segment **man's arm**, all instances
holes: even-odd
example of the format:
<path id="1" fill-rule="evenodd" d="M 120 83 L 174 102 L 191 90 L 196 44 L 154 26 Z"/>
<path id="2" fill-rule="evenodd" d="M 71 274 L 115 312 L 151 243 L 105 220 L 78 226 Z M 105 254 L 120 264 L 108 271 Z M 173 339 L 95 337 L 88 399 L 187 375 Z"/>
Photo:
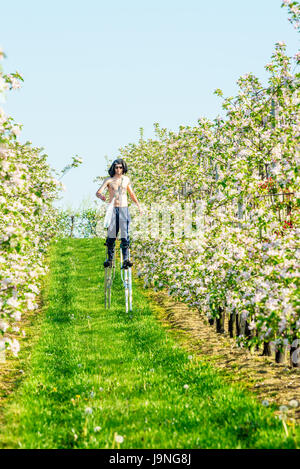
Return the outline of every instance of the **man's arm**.
<path id="1" fill-rule="evenodd" d="M 140 213 L 142 213 L 142 210 L 137 198 L 132 188 L 130 180 L 127 186 L 127 190 L 130 196 L 134 203 L 138 206 Z"/>
<path id="2" fill-rule="evenodd" d="M 107 178 L 106 178 L 99 189 L 97 190 L 96 195 L 99 198 L 104 201 L 106 200 L 106 197 L 101 193 L 104 191 L 108 184 L 110 177 L 109 177 Z"/>

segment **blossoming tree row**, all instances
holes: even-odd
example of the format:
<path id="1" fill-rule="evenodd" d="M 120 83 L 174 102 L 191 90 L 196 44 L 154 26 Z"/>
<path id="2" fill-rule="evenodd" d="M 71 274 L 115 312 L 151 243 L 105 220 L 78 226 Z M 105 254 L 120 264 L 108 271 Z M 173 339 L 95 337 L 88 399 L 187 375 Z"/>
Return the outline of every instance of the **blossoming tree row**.
<path id="1" fill-rule="evenodd" d="M 156 138 L 145 140 L 142 132 L 138 143 L 128 145 L 120 149 L 120 157 L 125 159 L 130 168 L 136 194 L 151 219 L 150 208 L 156 202 L 160 208 L 162 220 L 167 209 L 171 212 L 170 223 L 176 222 L 177 233 L 182 229 L 182 237 L 174 236 L 174 230 L 154 237 L 142 221 L 139 230 L 132 229 L 135 258 L 138 265 L 138 274 L 144 278 L 145 285 L 150 284 L 156 288 L 168 287 L 170 294 L 182 299 L 206 314 L 210 321 L 216 320 L 218 332 L 223 332 L 224 314 L 228 315 L 232 335 L 237 334 L 239 344 L 252 348 L 264 347 L 264 353 L 270 354 L 270 343 L 275 345 L 279 362 L 286 346 L 290 347 L 293 364 L 299 366 L 300 318 L 298 296 L 299 290 L 299 75 L 296 70 L 299 63 L 299 53 L 293 58 L 287 56 L 285 43 L 278 42 L 267 69 L 269 82 L 264 86 L 252 73 L 239 78 L 237 95 L 223 100 L 224 116 L 213 120 L 199 119 L 197 126 L 181 126 L 178 132 L 167 131 L 155 124 Z M 187 202 L 191 205 L 195 223 L 190 234 L 185 236 L 181 218 L 175 217 L 174 200 L 183 210 Z M 292 22 L 297 26 L 299 19 L 299 2 L 285 1 Z M 222 97 L 222 90 L 216 90 L 216 94 Z M 194 229 L 200 222 L 201 229 Z"/>
<path id="2" fill-rule="evenodd" d="M 23 312 L 35 310 L 38 305 L 38 297 L 41 286 L 41 280 L 47 269 L 45 265 L 45 256 L 50 239 L 56 234 L 56 228 L 57 210 L 52 207 L 52 202 L 57 198 L 62 185 L 54 176 L 56 175 L 47 162 L 47 155 L 41 153 L 43 149 L 35 147 L 28 141 L 24 144 L 19 143 L 18 138 L 22 126 L 18 124 L 0 108 L 0 175 L 1 181 L 0 204 L 0 350 L 10 349 L 16 356 L 20 347 L 18 338 L 21 334 L 25 335 L 21 321 Z M 9 74 L 4 74 L 1 67 L 0 72 L 0 98 L 4 98 L 4 93 L 9 89 L 15 89 L 19 88 L 23 79 L 19 73 Z M 82 161 L 74 156 L 71 166 L 76 166 Z M 0 50 L 0 60 L 5 57 L 4 51 Z M 63 174 L 69 169 L 70 165 L 63 170 Z"/>

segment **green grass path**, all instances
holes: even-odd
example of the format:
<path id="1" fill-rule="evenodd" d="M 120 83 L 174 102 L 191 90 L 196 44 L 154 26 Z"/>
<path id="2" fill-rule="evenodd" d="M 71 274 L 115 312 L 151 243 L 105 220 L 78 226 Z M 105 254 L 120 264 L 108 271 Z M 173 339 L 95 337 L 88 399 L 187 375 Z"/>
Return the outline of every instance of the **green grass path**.
<path id="1" fill-rule="evenodd" d="M 141 287 L 134 282 L 134 313 L 132 319 L 124 311 L 124 294 L 119 271 L 116 272 L 111 310 L 104 309 L 103 287 L 105 248 L 100 239 L 65 239 L 53 245 L 50 252 L 50 271 L 44 293 L 42 317 L 38 328 L 40 337 L 33 349 L 23 381 L 7 401 L 4 411 L 4 424 L 0 430 L 0 448 L 111 448 L 115 447 L 128 448 L 295 448 L 295 440 L 285 436 L 282 423 L 274 418 L 272 408 L 265 408 L 250 394 L 236 385 L 225 383 L 220 373 L 199 357 L 189 358 L 188 353 L 181 348 L 155 318 Z M 114 443 L 114 434 L 124 436 L 122 444 Z"/>

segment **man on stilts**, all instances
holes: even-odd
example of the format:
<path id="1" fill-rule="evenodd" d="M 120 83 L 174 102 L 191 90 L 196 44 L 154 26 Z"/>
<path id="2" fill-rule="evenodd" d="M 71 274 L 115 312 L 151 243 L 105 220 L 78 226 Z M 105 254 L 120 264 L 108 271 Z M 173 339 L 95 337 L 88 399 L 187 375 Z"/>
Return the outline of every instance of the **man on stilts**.
<path id="1" fill-rule="evenodd" d="M 106 244 L 108 249 L 108 259 L 105 260 L 104 267 L 111 267 L 115 248 L 115 241 L 120 228 L 121 236 L 121 245 L 123 257 L 123 263 L 122 268 L 125 269 L 132 266 L 133 264 L 129 258 L 129 251 L 128 249 L 130 245 L 129 226 L 131 219 L 127 199 L 127 192 L 138 207 L 141 214 L 143 213 L 139 203 L 133 191 L 129 177 L 125 175 L 128 171 L 126 162 L 122 159 L 116 159 L 112 164 L 108 171 L 109 175 L 104 181 L 102 185 L 96 193 L 97 197 L 106 202 L 106 197 L 101 193 L 107 188 L 109 191 L 109 205 L 108 210 L 111 208 L 108 219 L 108 232 L 106 240 Z"/>

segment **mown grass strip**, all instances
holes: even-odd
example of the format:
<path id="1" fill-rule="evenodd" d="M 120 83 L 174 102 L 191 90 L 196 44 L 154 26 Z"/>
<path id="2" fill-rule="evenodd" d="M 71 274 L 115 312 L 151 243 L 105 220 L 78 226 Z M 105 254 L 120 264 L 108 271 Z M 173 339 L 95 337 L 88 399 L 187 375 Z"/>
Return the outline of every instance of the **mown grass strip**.
<path id="1" fill-rule="evenodd" d="M 6 448 L 111 448 L 120 446 L 124 448 L 296 448 L 295 436 L 286 436 L 281 422 L 274 419 L 273 408 L 265 408 L 251 395 L 236 385 L 226 383 L 219 372 L 199 357 L 189 358 L 188 352 L 181 348 L 155 318 L 141 287 L 134 282 L 134 315 L 126 314 L 124 308 L 124 294 L 118 271 L 114 284 L 112 307 L 109 311 L 104 308 L 103 284 L 104 272 L 103 266 L 104 252 L 103 241 L 98 239 L 65 239 L 53 245 L 51 251 L 51 270 L 44 293 L 44 305 L 40 339 L 34 347 L 27 376 L 7 404 L 4 416 L 5 422 L 0 432 L 0 446 Z M 123 443 L 115 443 L 115 434 L 124 437 Z"/>

